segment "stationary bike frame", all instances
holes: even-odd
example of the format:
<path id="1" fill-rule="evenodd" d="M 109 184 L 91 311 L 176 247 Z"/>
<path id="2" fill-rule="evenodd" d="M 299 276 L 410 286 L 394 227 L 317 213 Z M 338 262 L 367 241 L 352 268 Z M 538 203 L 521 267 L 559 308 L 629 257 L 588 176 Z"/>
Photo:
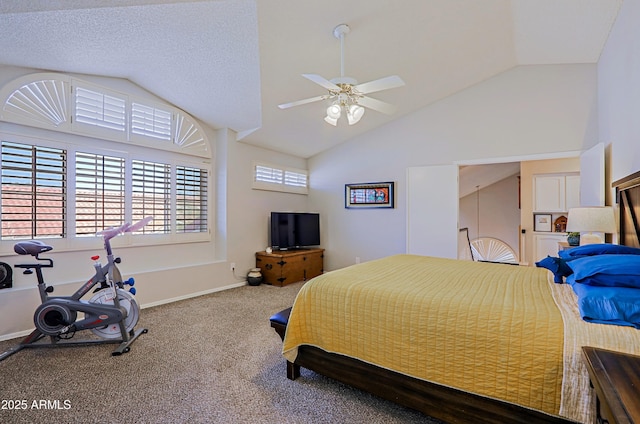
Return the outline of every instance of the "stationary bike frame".
<path id="1" fill-rule="evenodd" d="M 94 263 L 95 274 L 71 296 L 48 296 L 53 288 L 47 286 L 44 280 L 42 268 L 53 268 L 53 260 L 49 258 L 40 258 L 39 254 L 51 250 L 50 246 L 42 245 L 39 251 L 37 245 L 33 247 L 33 251 L 25 252 L 33 255 L 41 263 L 13 265 L 17 268 L 24 268 L 26 274 L 35 269 L 41 301 L 40 309 L 46 302 L 63 305 L 72 304 L 77 312 L 85 312 L 85 319 L 73 322 L 60 331 L 59 335 L 49 335 L 49 342 L 40 342 L 47 336 L 37 328 L 18 344 L 0 355 L 0 361 L 25 348 L 60 347 L 112 343 L 120 344 L 111 354 L 115 356 L 130 351 L 130 346 L 140 335 L 148 332 L 146 328 L 127 331 L 125 324 L 126 310 L 121 307 L 117 292 L 118 288 L 122 289 L 125 284 L 116 265 L 120 259 L 114 257 L 110 243 L 110 239 L 122 233 L 135 231 L 149 222 L 150 217 L 133 225 L 127 223 L 120 227 L 107 229 L 100 233 L 104 240 L 104 248 L 107 254 L 107 262 L 104 266 L 99 263 Z M 119 327 L 121 338 L 109 339 L 90 339 L 72 341 L 64 335 L 73 336 L 75 332 L 117 323 Z M 112 290 L 113 305 L 102 304 L 83 301 L 81 305 L 77 305 L 79 300 L 93 289 L 97 284 L 101 284 L 97 290 Z"/>

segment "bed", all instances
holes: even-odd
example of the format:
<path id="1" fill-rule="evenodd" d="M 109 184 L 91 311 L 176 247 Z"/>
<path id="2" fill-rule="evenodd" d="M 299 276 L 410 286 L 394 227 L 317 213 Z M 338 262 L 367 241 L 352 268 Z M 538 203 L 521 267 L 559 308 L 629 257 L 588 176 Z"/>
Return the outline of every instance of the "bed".
<path id="1" fill-rule="evenodd" d="M 640 354 L 640 331 L 634 327 L 588 323 L 581 316 L 574 291 L 569 284 L 554 284 L 554 274 L 542 268 L 512 266 L 407 255 L 395 255 L 320 275 L 303 286 L 288 316 L 279 328 L 283 341 L 283 353 L 287 361 L 287 377 L 295 380 L 303 367 L 448 422 L 525 423 L 550 423 L 593 422 L 594 399 L 580 349 L 587 345 Z M 621 243 L 639 247 L 640 177 L 639 173 L 615 183 L 620 211 Z"/>

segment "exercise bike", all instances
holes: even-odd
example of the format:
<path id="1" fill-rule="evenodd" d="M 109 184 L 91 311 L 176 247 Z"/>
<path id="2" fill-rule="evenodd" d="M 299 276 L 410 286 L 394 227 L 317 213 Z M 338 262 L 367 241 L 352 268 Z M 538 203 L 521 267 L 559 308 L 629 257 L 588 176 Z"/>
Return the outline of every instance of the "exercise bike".
<path id="1" fill-rule="evenodd" d="M 0 355 L 0 361 L 24 348 L 73 346 L 110 343 L 119 343 L 118 347 L 111 353 L 115 356 L 128 352 L 132 343 L 142 334 L 147 333 L 147 329 L 133 330 L 139 319 L 139 307 L 134 297 L 135 291 L 133 278 L 124 281 L 116 265 L 122 261 L 113 255 L 110 240 L 120 234 L 137 231 L 151 221 L 152 217 L 148 217 L 132 225 L 127 222 L 120 227 L 107 229 L 97 233 L 103 237 L 107 260 L 104 266 L 99 261 L 99 256 L 93 256 L 95 274 L 71 296 L 50 296 L 55 287 L 45 285 L 42 268 L 53 268 L 53 260 L 49 258 L 41 258 L 40 255 L 51 250 L 51 246 L 36 240 L 22 241 L 14 244 L 14 251 L 21 255 L 32 255 L 39 263 L 15 264 L 14 268 L 23 268 L 25 274 L 32 274 L 35 269 L 41 301 L 34 314 L 35 330 L 18 344 Z M 71 340 L 77 331 L 89 330 L 100 339 Z M 88 300 L 81 299 L 93 289 L 94 295 Z M 128 291 L 124 289 L 126 285 L 131 286 Z"/>

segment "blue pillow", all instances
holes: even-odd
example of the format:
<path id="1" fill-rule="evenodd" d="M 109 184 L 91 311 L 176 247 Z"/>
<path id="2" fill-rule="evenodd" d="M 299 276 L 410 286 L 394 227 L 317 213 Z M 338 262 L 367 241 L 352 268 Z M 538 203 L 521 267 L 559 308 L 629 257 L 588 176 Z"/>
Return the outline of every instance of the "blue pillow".
<path id="1" fill-rule="evenodd" d="M 588 256 L 608 254 L 623 254 L 640 255 L 640 248 L 635 248 L 627 246 L 614 244 L 601 243 L 599 244 L 589 244 L 576 247 L 565 250 L 562 250 L 558 252 L 559 257 L 566 259 L 583 256 Z"/>
<path id="2" fill-rule="evenodd" d="M 546 268 L 554 274 L 554 283 L 563 283 L 563 278 L 573 273 L 572 269 L 566 264 L 565 260 L 555 257 L 547 256 L 546 258 L 540 261 L 535 263 L 537 267 Z"/>
<path id="3" fill-rule="evenodd" d="M 640 329 L 640 289 L 635 288 L 617 287 L 599 287 L 580 284 L 574 284 L 573 288 L 578 297 L 578 307 L 582 318 L 588 322 L 626 326 L 631 326 Z"/>
<path id="4" fill-rule="evenodd" d="M 590 256 L 575 259 L 567 262 L 567 264 L 573 271 L 575 282 L 583 284 L 603 286 L 633 287 L 640 288 L 640 255 L 608 255 Z"/>

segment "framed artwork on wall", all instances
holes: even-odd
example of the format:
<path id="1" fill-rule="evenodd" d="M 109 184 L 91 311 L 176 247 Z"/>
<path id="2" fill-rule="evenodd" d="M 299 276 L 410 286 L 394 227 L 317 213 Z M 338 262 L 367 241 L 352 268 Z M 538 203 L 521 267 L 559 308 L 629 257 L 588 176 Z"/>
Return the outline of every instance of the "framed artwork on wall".
<path id="1" fill-rule="evenodd" d="M 374 183 L 345 184 L 345 208 L 394 208 L 394 182 L 376 182 Z"/>
<path id="2" fill-rule="evenodd" d="M 544 232 L 548 232 L 552 231 L 552 214 L 534 214 L 534 231 Z"/>

